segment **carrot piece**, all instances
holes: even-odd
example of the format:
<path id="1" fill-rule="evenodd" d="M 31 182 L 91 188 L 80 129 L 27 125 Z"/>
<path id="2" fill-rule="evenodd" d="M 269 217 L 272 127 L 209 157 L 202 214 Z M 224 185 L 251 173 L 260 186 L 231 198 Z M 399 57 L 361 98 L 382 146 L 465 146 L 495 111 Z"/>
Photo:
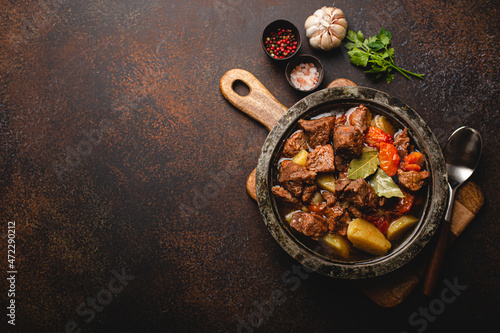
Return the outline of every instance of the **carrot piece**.
<path id="1" fill-rule="evenodd" d="M 380 164 L 380 168 L 390 177 L 396 175 L 400 162 L 400 158 L 396 148 L 393 144 L 382 142 L 379 143 L 380 148 L 378 156 Z"/>
<path id="2" fill-rule="evenodd" d="M 370 146 L 375 147 L 379 147 L 380 143 L 383 142 L 392 144 L 394 140 L 393 139 L 393 138 L 390 134 L 386 133 L 380 129 L 375 127 L 369 127 L 367 132 L 365 136 L 365 142 Z"/>
<path id="3" fill-rule="evenodd" d="M 404 157 L 404 163 L 407 164 L 415 164 L 420 166 L 421 167 L 423 166 L 425 159 L 423 154 L 419 152 L 412 152 L 412 153 Z"/>

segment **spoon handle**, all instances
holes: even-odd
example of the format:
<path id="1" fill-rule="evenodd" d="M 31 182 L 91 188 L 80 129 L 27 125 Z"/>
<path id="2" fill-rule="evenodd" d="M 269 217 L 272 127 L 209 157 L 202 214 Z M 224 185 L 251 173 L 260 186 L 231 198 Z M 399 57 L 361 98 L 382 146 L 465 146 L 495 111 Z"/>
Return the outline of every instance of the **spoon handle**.
<path id="1" fill-rule="evenodd" d="M 433 253 L 425 276 L 423 290 L 423 294 L 427 296 L 431 296 L 438 277 L 440 272 L 446 250 L 447 245 L 450 232 L 451 219 L 452 215 L 455 192 L 456 188 L 453 188 L 448 184 L 450 192 L 448 206 L 444 220 L 442 224 L 440 232 L 439 237 L 437 241 L 436 247 Z"/>

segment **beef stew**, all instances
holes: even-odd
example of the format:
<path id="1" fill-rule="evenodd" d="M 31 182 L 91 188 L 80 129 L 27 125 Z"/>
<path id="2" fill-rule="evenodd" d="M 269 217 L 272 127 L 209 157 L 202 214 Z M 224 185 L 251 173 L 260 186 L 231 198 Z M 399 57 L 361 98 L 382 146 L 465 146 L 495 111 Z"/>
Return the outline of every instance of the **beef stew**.
<path id="1" fill-rule="evenodd" d="M 417 223 L 422 212 L 426 196 L 425 188 L 430 176 L 425 167 L 426 163 L 424 156 L 416 148 L 408 134 L 408 130 L 380 114 L 376 114 L 362 104 L 347 110 L 323 113 L 312 118 L 299 120 L 296 129 L 285 141 L 280 158 L 276 163 L 277 175 L 271 190 L 276 199 L 280 215 L 288 224 L 290 229 L 300 240 L 311 248 L 320 248 L 319 252 L 336 260 L 345 261 L 363 261 L 387 254 L 403 242 Z"/>

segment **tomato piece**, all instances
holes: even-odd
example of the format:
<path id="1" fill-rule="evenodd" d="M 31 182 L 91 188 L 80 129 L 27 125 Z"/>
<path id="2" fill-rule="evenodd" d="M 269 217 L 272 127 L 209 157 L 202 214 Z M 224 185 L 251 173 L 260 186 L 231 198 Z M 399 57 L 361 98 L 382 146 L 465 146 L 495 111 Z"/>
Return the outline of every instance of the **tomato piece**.
<path id="1" fill-rule="evenodd" d="M 399 213 L 403 214 L 409 211 L 410 211 L 415 199 L 415 195 L 412 194 L 407 192 L 403 191 L 405 197 L 401 198 L 400 198 L 399 202 L 395 205 L 395 210 Z"/>
<path id="2" fill-rule="evenodd" d="M 404 163 L 408 165 L 413 164 L 415 164 L 421 167 L 423 166 L 425 159 L 423 154 L 419 152 L 412 152 L 412 153 L 404 157 Z"/>
<path id="3" fill-rule="evenodd" d="M 421 166 L 417 164 L 409 164 L 403 163 L 402 165 L 402 169 L 404 169 L 406 171 L 415 171 L 419 172 L 421 170 Z"/>
<path id="4" fill-rule="evenodd" d="M 425 161 L 425 158 L 423 154 L 419 152 L 414 152 L 404 157 L 404 161 L 401 166 L 403 170 L 408 171 L 415 171 L 419 172 L 423 166 Z"/>
<path id="5" fill-rule="evenodd" d="M 363 215 L 363 218 L 368 221 L 374 225 L 385 235 L 387 231 L 389 226 L 388 220 L 386 216 L 387 212 L 379 211 L 373 215 Z M 385 215 L 380 215 L 380 214 L 384 214 Z"/>
<path id="6" fill-rule="evenodd" d="M 401 160 L 398 153 L 397 149 L 394 145 L 390 143 L 380 142 L 380 148 L 378 156 L 380 164 L 380 168 L 390 177 L 396 175 Z"/>
<path id="7" fill-rule="evenodd" d="M 369 127 L 367 132 L 365 136 L 365 141 L 369 146 L 374 147 L 379 147 L 379 146 L 381 142 L 390 143 L 392 144 L 394 140 L 392 136 L 389 134 L 378 128 L 374 127 Z"/>
<path id="8" fill-rule="evenodd" d="M 375 222 L 372 223 L 385 235 L 387 232 L 389 226 L 388 222 L 384 216 L 382 216 Z"/>

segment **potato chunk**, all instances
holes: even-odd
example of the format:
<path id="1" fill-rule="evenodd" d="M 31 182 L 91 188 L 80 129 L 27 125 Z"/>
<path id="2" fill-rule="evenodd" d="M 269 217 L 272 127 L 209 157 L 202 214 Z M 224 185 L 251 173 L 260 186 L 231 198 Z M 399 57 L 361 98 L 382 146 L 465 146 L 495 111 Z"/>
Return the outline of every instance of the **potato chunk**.
<path id="1" fill-rule="evenodd" d="M 399 238 L 405 233 L 420 220 L 413 216 L 409 215 L 405 215 L 400 218 L 392 222 L 388 229 L 387 233 L 387 237 L 389 241 L 393 241 Z"/>
<path id="2" fill-rule="evenodd" d="M 375 147 L 363 146 L 361 150 L 361 154 L 368 152 L 374 152 L 372 151 L 378 152 L 378 148 Z"/>
<path id="3" fill-rule="evenodd" d="M 393 126 L 390 122 L 385 116 L 377 115 L 372 120 L 372 126 L 376 127 L 387 133 L 391 135 L 394 135 L 395 131 Z"/>
<path id="4" fill-rule="evenodd" d="M 385 255 L 391 247 L 391 243 L 387 240 L 380 230 L 371 223 L 361 218 L 357 218 L 352 221 L 349 224 L 347 232 L 347 237 L 354 247 L 371 254 L 376 255 Z"/>
<path id="5" fill-rule="evenodd" d="M 293 214 L 297 212 L 296 210 L 294 211 L 292 211 L 286 214 L 285 216 L 285 220 L 290 224 L 292 220 L 293 216 Z"/>
<path id="6" fill-rule="evenodd" d="M 320 192 L 316 192 L 310 202 L 312 205 L 319 206 L 323 201 L 323 197 Z"/>
<path id="7" fill-rule="evenodd" d="M 351 247 L 350 243 L 343 237 L 341 235 L 329 233 L 319 238 L 319 242 L 324 246 L 327 251 L 335 255 L 337 255 L 343 258 L 348 258 L 350 253 Z"/>
<path id="8" fill-rule="evenodd" d="M 333 193 L 335 193 L 335 179 L 333 174 L 319 174 L 321 175 L 317 175 L 316 180 L 320 188 L 327 190 Z"/>
<path id="9" fill-rule="evenodd" d="M 307 157 L 309 153 L 305 150 L 303 149 L 292 158 L 292 161 L 300 165 L 305 166 L 306 164 Z"/>

